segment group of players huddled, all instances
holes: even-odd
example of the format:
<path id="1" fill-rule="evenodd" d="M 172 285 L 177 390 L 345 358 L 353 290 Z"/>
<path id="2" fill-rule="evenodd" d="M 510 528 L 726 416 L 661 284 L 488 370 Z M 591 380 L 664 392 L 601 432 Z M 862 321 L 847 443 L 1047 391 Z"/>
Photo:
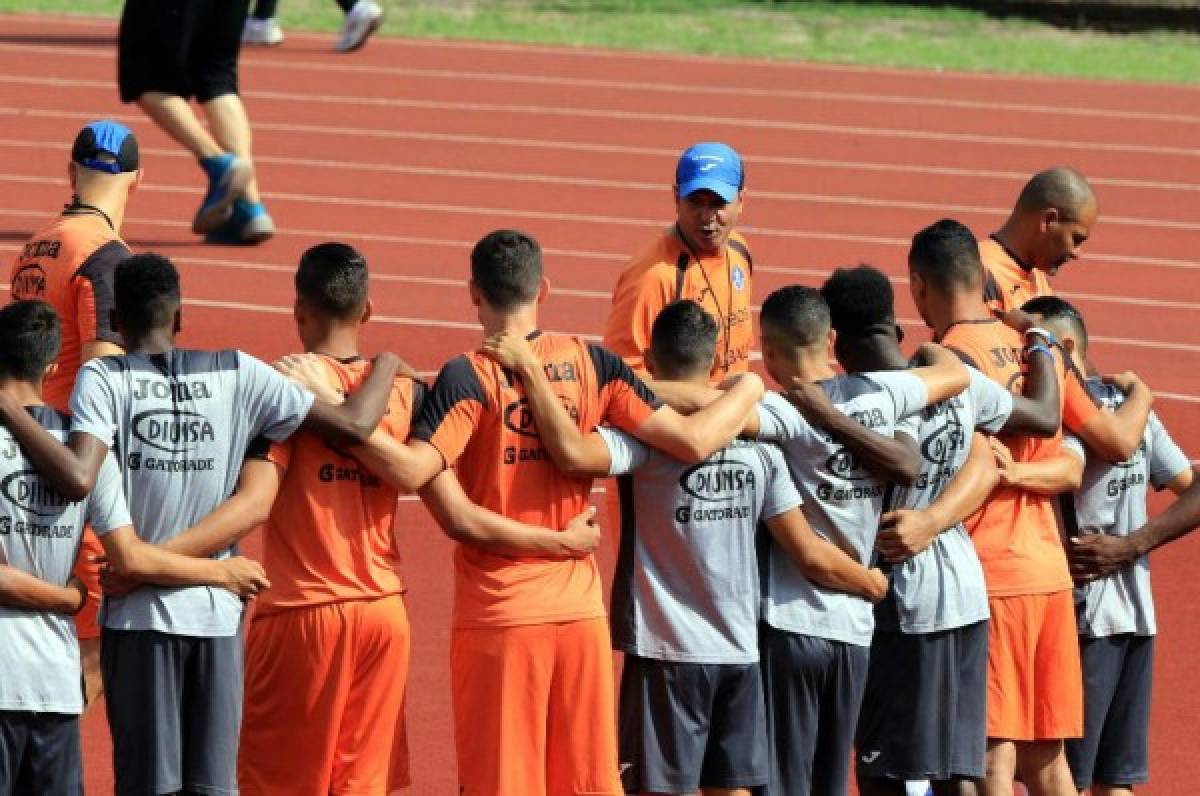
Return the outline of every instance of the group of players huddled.
<path id="1" fill-rule="evenodd" d="M 1189 462 L 1151 411 L 1152 394 L 1133 374 L 1096 378 L 1080 312 L 1053 293 L 1046 278 L 1072 259 L 1097 220 L 1097 200 L 1082 175 L 1060 167 L 1033 176 L 1004 226 L 983 242 L 953 219 L 917 231 L 908 254 L 909 291 L 934 340 L 906 354 L 888 277 L 868 265 L 836 270 L 821 287 L 785 286 L 763 300 L 754 337 L 751 251 L 735 230 L 745 191 L 742 161 L 726 144 L 700 143 L 682 153 L 675 176 L 676 221 L 640 252 L 618 279 L 602 345 L 539 330 L 538 309 L 549 293 L 538 242 L 514 229 L 487 233 L 471 251 L 469 296 L 485 335 L 476 349 L 449 361 L 429 388 L 391 354 L 362 358 L 357 336 L 371 315 L 366 260 L 345 243 L 318 244 L 298 258 L 294 319 L 304 351 L 269 366 L 242 352 L 176 348 L 182 324 L 180 275 L 164 256 L 132 253 L 118 235 L 127 202 L 142 177 L 136 140 L 123 126 L 96 121 L 78 133 L 70 163 L 73 201 L 27 244 L 12 268 L 13 302 L 0 312 L 0 795 L 81 793 L 80 713 L 104 690 L 118 794 L 391 794 L 409 784 L 404 710 L 410 641 L 393 525 L 399 493 L 416 493 L 455 545 L 450 674 L 460 792 L 469 796 L 664 793 L 844 796 L 855 764 L 860 794 L 904 794 L 907 781 L 928 781 L 935 794 L 1011 794 L 1018 780 L 1035 795 L 1127 793 L 1145 780 L 1154 620 L 1146 553 L 1200 523 L 1200 494 Z M 590 500 L 594 479 L 612 476 L 608 534 L 620 540 L 609 611 L 594 553 L 601 535 Z M 236 541 L 265 522 L 262 564 L 236 556 Z M 1182 494 L 1163 515 L 1147 520 L 1148 486 Z M 776 392 L 748 369 L 756 341 Z M 625 653 L 618 695 L 611 649 Z"/>

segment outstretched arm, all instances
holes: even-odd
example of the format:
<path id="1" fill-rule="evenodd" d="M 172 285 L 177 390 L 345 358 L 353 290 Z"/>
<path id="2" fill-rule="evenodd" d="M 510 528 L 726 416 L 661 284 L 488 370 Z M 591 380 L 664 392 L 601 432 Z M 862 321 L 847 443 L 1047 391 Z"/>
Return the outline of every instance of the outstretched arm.
<path id="1" fill-rule="evenodd" d="M 966 462 L 929 506 L 919 510 L 900 509 L 885 513 L 881 518 L 876 548 L 884 559 L 893 564 L 903 562 L 925 550 L 939 534 L 953 527 L 980 508 L 998 483 L 998 476 L 989 442 L 983 435 L 976 433 L 973 437 L 970 453 Z"/>
<path id="2" fill-rule="evenodd" d="M 785 395 L 810 425 L 823 429 L 833 436 L 859 461 L 870 471 L 880 478 L 906 485 L 911 484 L 920 472 L 920 454 L 915 440 L 903 433 L 887 436 L 876 432 L 837 409 L 820 386 L 797 380 Z"/>
<path id="3" fill-rule="evenodd" d="M 969 385 L 969 375 L 963 362 L 950 350 L 934 343 L 923 343 L 916 351 L 916 360 L 923 364 L 908 371 L 920 379 L 925 385 L 928 395 L 927 405 L 935 404 L 955 396 L 962 392 Z"/>
<path id="4" fill-rule="evenodd" d="M 87 590 L 77 578 L 72 577 L 65 586 L 60 587 L 43 580 L 27 572 L 8 565 L 0 565 L 0 605 L 29 610 L 74 615 L 82 611 L 87 599 Z"/>
<path id="5" fill-rule="evenodd" d="M 769 519 L 765 523 L 775 542 L 806 577 L 825 587 L 857 595 L 876 603 L 886 596 L 888 585 L 887 577 L 879 570 L 866 568 L 835 545 L 815 533 L 799 508 L 795 508 Z"/>
<path id="6" fill-rule="evenodd" d="M 20 445 L 24 453 L 45 480 L 64 497 L 72 501 L 82 500 L 91 492 L 109 446 L 91 434 L 76 432 L 71 434 L 67 445 L 62 444 L 44 429 L 22 404 L 5 395 L 0 395 L 0 421 L 10 432 Z"/>
<path id="7" fill-rule="evenodd" d="M 1053 496 L 1078 490 L 1082 482 L 1084 461 L 1073 449 L 1065 448 L 1049 458 L 1028 462 L 1015 461 L 1007 446 L 993 437 L 990 442 L 999 475 L 1000 483 L 1040 495 Z"/>
<path id="8" fill-rule="evenodd" d="M 1141 443 L 1153 402 L 1153 393 L 1132 371 L 1105 378 L 1125 393 L 1126 399 L 1116 411 L 1106 409 L 1094 410 L 1089 413 L 1090 417 L 1080 425 L 1072 412 L 1066 412 L 1064 420 L 1069 429 L 1088 446 L 1089 451 L 1112 463 L 1124 462 L 1133 455 Z M 1066 400 L 1072 404 L 1092 403 L 1085 388 L 1073 373 L 1068 375 L 1066 386 Z"/>
<path id="9" fill-rule="evenodd" d="M 590 507 L 569 522 L 564 530 L 557 531 L 512 520 L 475 504 L 463 490 L 454 471 L 447 469 L 419 491 L 420 497 L 445 533 L 454 540 L 495 554 L 545 557 L 550 558 L 578 558 L 590 554 L 598 544 L 601 530 L 595 520 L 595 508 Z"/>
<path id="10" fill-rule="evenodd" d="M 375 357 L 371 371 L 360 387 L 339 403 L 328 403 L 322 400 L 315 401 L 300 428 L 319 434 L 333 446 L 352 446 L 366 443 L 385 413 L 394 380 L 404 363 L 395 355 L 385 352 Z M 315 359 L 316 355 L 304 354 L 286 357 L 276 365 L 288 377 L 295 377 L 294 366 L 299 358 Z"/>
<path id="11" fill-rule="evenodd" d="M 100 536 L 108 564 L 120 577 L 165 586 L 209 586 L 225 588 L 243 597 L 251 597 L 270 585 L 259 563 L 242 557 L 236 557 L 220 560 L 183 556 L 145 542 L 138 537 L 131 526 L 126 526 Z"/>
<path id="12" fill-rule="evenodd" d="M 163 549 L 185 556 L 207 557 L 229 548 L 268 519 L 284 473 L 276 463 L 263 459 L 248 459 L 243 466 L 235 492 L 212 512 L 191 527 L 161 545 Z"/>

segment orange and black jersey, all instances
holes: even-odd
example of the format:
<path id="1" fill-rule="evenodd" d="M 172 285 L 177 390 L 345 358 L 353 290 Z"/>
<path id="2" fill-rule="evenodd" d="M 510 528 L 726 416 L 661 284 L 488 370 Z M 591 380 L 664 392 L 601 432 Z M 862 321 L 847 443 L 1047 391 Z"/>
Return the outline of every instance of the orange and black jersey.
<path id="1" fill-rule="evenodd" d="M 431 443 L 456 471 L 465 491 L 475 503 L 515 520 L 558 530 L 586 508 L 593 480 L 571 476 L 558 469 L 542 445 L 519 379 L 476 351 L 454 358 L 442 369 L 414 424 L 412 437 Z M 455 624 L 460 627 L 533 624 L 604 616 L 601 581 L 593 558 L 563 561 L 495 555 L 461 545 L 455 557 L 456 579 Z M 614 353 L 573 336 L 534 333 L 528 338 L 558 396 L 582 432 L 589 433 L 603 422 L 633 433 L 659 406 L 656 397 Z"/>
<path id="2" fill-rule="evenodd" d="M 49 303 L 59 316 L 62 329 L 62 343 L 55 371 L 44 381 L 43 400 L 60 411 L 66 411 L 76 375 L 82 363 L 82 345 L 99 340 L 121 345 L 121 339 L 112 328 L 110 318 L 114 304 L 113 277 L 116 266 L 131 254 L 105 216 L 90 212 L 74 212 L 68 210 L 36 233 L 14 261 L 10 275 L 12 297 L 17 300 L 36 299 Z"/>

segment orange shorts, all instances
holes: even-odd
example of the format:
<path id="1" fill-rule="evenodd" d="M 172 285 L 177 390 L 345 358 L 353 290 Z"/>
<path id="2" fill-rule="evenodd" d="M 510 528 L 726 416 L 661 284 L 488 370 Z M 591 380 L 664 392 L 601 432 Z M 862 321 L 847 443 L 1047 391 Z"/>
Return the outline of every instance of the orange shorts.
<path id="1" fill-rule="evenodd" d="M 409 627 L 403 596 L 397 595 L 377 599 L 343 602 L 291 609 L 253 619 L 247 636 L 244 709 L 238 770 L 241 792 L 246 796 L 319 796 L 349 794 L 356 796 L 384 796 L 409 784 L 404 702 L 410 651 Z"/>
<path id="2" fill-rule="evenodd" d="M 622 794 L 617 763 L 614 680 L 608 623 L 602 618 L 565 623 L 507 627 L 455 629 L 452 636 L 451 657 L 456 747 L 462 796 L 569 796 Z"/>
<path id="3" fill-rule="evenodd" d="M 78 638 L 82 640 L 99 638 L 98 614 L 100 606 L 101 594 L 99 581 L 100 565 L 92 561 L 93 557 L 103 555 L 105 550 L 90 526 L 84 529 L 79 554 L 72 574 L 79 579 L 87 589 L 89 599 L 83 610 L 74 617 Z"/>
<path id="4" fill-rule="evenodd" d="M 1083 686 L 1073 594 L 1068 590 L 1047 594 L 988 598 L 992 617 L 989 630 L 987 732 L 989 738 L 1017 741 L 1048 740 L 1081 737 L 1083 732 Z"/>

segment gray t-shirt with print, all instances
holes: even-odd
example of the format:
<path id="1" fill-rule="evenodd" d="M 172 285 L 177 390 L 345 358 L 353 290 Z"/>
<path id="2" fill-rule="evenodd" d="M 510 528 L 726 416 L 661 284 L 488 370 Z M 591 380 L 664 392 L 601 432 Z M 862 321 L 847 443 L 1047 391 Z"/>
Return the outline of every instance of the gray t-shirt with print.
<path id="1" fill-rule="evenodd" d="M 685 465 L 620 431 L 600 428 L 611 457 L 610 475 L 620 476 L 624 512 L 620 552 L 614 577 L 611 618 L 615 648 L 641 657 L 679 662 L 749 665 L 759 658 L 757 627 L 761 594 L 755 544 L 757 524 L 798 507 L 802 503 L 778 447 L 739 439 L 697 464 Z"/>
<path id="2" fill-rule="evenodd" d="M 940 533 L 926 550 L 891 569 L 891 606 L 885 602 L 877 613 L 881 629 L 897 629 L 906 633 L 927 633 L 962 627 L 989 618 L 986 585 L 982 568 L 968 533 L 960 523 Z M 927 509 L 964 465 L 970 453 L 973 432 L 977 429 L 994 434 L 1002 428 L 1012 412 L 1013 397 L 1010 392 L 972 367 L 967 367 L 971 379 L 967 390 L 948 400 L 928 407 L 919 414 L 918 443 L 921 454 L 921 471 L 913 486 L 897 487 L 887 509 Z"/>
<path id="3" fill-rule="evenodd" d="M 55 585 L 64 587 L 71 577 L 79 553 L 83 529 L 86 523 L 102 534 L 131 524 L 122 489 L 119 470 L 111 453 L 105 456 L 91 494 L 79 502 L 70 502 L 58 494 L 38 473 L 6 428 L 0 427 L 0 562 Z M 83 710 L 79 648 L 72 617 L 0 605 L 0 710 L 77 715 Z M 67 441 L 69 418 L 45 406 L 32 406 L 29 413 L 58 441 Z"/>
<path id="4" fill-rule="evenodd" d="M 1191 466 L 1189 459 L 1179 448 L 1153 411 L 1149 417 L 1141 444 L 1130 459 L 1115 465 L 1087 451 L 1082 442 L 1073 436 L 1065 437 L 1064 447 L 1083 457 L 1086 462 L 1081 487 L 1073 496 L 1076 520 L 1080 534 L 1101 533 L 1124 537 L 1140 529 L 1147 521 L 1147 497 L 1149 485 L 1159 490 Z M 1099 637 L 1128 633 L 1144 636 L 1156 635 L 1155 611 L 1152 597 L 1148 556 L 1142 556 L 1131 566 L 1109 576 L 1092 582 L 1076 590 L 1078 630 L 1082 636 Z M 1086 386 L 1093 397 L 1103 406 L 1114 409 L 1124 402 L 1124 394 L 1116 387 L 1096 379 L 1089 379 Z"/>
<path id="5" fill-rule="evenodd" d="M 138 536 L 152 544 L 164 543 L 208 515 L 233 493 L 250 442 L 260 436 L 276 442 L 287 438 L 302 424 L 314 397 L 264 363 L 237 350 L 205 351 L 176 349 L 160 355 L 133 354 L 93 359 L 81 368 L 71 400 L 72 430 L 96 436 L 113 450 L 122 473 L 124 489 Z M 225 589 L 208 587 L 143 587 L 123 597 L 105 600 L 101 621 L 105 627 L 122 630 L 152 630 L 175 635 L 219 637 L 236 635 L 244 609 L 240 598 Z M 231 548 L 214 557 L 223 558 L 234 553 Z"/>
<path id="6" fill-rule="evenodd" d="M 871 559 L 887 484 L 868 472 L 829 434 L 808 424 L 796 408 L 782 396 L 770 392 L 759 405 L 760 440 L 778 443 L 782 448 L 790 471 L 804 502 L 804 514 L 815 531 L 867 566 Z M 872 606 L 863 598 L 823 587 L 808 580 L 776 545 L 771 544 L 765 561 L 764 620 L 779 630 L 869 647 L 874 626 Z M 885 437 L 901 433 L 916 439 L 917 413 L 927 405 L 928 397 L 924 383 L 914 375 L 901 371 L 838 376 L 819 383 L 836 408 Z"/>

